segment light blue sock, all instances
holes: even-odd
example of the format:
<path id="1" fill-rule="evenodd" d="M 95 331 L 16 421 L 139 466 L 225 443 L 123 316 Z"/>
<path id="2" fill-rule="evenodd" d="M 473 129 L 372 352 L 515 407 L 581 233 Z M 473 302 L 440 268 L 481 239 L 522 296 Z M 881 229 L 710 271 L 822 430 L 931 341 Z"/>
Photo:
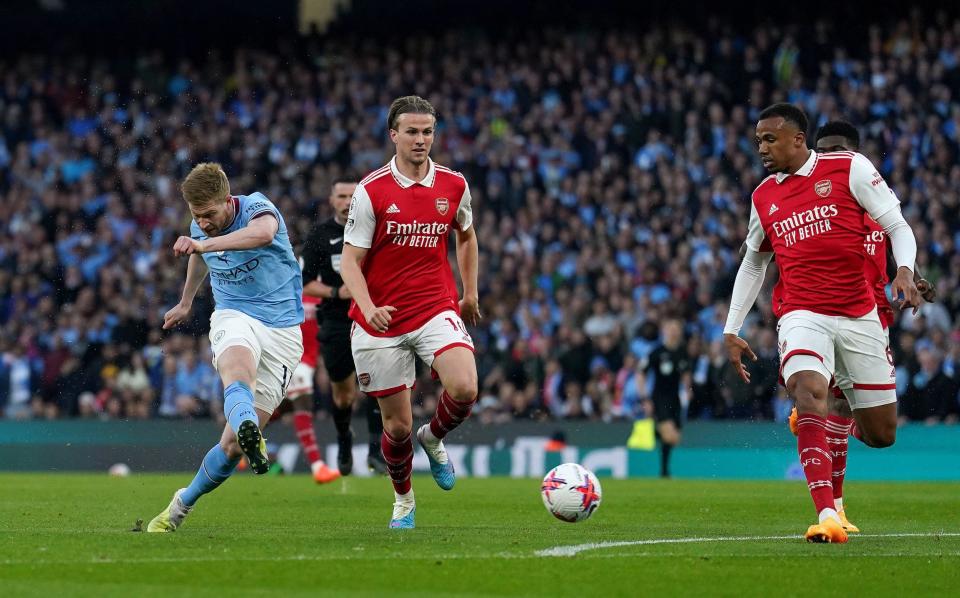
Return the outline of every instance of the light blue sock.
<path id="1" fill-rule="evenodd" d="M 241 458 L 230 459 L 218 444 L 212 447 L 205 456 L 195 478 L 181 495 L 182 502 L 188 506 L 193 506 L 201 496 L 214 490 L 232 474 L 240 459 Z"/>
<path id="2" fill-rule="evenodd" d="M 252 391 L 248 385 L 240 381 L 236 381 L 227 386 L 224 392 L 224 414 L 235 434 L 238 434 L 240 425 L 243 421 L 252 420 L 256 425 L 258 422 L 258 418 L 254 408 Z"/>

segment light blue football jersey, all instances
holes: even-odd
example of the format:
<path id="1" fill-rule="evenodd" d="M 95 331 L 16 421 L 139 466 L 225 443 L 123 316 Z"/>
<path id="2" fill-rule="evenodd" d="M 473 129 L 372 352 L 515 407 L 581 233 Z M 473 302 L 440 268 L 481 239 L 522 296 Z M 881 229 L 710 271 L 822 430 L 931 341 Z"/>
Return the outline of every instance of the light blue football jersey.
<path id="1" fill-rule="evenodd" d="M 201 254 L 209 270 L 216 309 L 233 309 L 246 314 L 273 328 L 283 328 L 301 324 L 304 319 L 301 270 L 293 252 L 284 220 L 275 206 L 261 193 L 257 192 L 250 195 L 234 196 L 236 211 L 234 221 L 220 234 L 228 234 L 244 227 L 257 216 L 266 213 L 274 214 L 279 224 L 278 231 L 269 245 L 255 249 L 212 252 Z M 194 220 L 191 224 L 191 238 L 202 241 L 208 238 Z"/>

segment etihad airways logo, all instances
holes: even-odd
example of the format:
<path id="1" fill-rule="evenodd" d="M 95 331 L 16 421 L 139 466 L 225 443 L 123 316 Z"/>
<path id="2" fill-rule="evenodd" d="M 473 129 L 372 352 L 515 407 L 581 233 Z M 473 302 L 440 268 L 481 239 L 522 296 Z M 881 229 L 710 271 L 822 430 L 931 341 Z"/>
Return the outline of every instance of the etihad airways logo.
<path id="1" fill-rule="evenodd" d="M 419 222 L 415 220 L 409 223 L 404 223 L 388 220 L 386 224 L 386 234 L 394 236 L 392 242 L 395 245 L 424 248 L 433 248 L 438 247 L 440 239 L 447 235 L 450 227 L 448 223 L 428 222 Z"/>
<path id="2" fill-rule="evenodd" d="M 836 217 L 839 212 L 836 204 L 817 206 L 811 209 L 799 212 L 794 212 L 789 216 L 772 223 L 772 227 L 777 237 L 784 239 L 785 246 L 789 247 L 798 241 L 801 241 L 831 230 L 830 218 Z"/>

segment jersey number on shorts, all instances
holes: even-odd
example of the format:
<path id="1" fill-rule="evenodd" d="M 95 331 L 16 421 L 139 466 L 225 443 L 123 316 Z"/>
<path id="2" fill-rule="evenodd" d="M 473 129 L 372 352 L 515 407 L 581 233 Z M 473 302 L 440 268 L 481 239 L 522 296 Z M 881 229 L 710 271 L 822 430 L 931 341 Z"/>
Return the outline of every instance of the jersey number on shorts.
<path id="1" fill-rule="evenodd" d="M 283 366 L 281 391 L 281 394 L 285 393 L 289 384 L 292 380 L 292 372 L 290 372 L 290 378 L 287 377 L 288 372 L 288 368 L 284 365 Z"/>
<path id="2" fill-rule="evenodd" d="M 463 323 L 462 320 L 455 320 L 449 317 L 445 317 L 445 319 L 453 328 L 455 332 L 461 332 L 465 334 L 469 334 L 468 333 Z"/>

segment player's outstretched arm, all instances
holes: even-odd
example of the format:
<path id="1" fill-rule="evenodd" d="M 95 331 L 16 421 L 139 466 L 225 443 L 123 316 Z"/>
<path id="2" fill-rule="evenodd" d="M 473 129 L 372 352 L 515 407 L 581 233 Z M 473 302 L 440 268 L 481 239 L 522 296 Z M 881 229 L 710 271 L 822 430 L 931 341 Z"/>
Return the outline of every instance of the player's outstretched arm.
<path id="1" fill-rule="evenodd" d="M 199 254 L 194 253 L 189 257 L 185 284 L 180 302 L 165 314 L 162 329 L 170 329 L 182 323 L 188 316 L 191 309 L 193 300 L 208 272 L 207 266 Z"/>
<path id="2" fill-rule="evenodd" d="M 476 326 L 482 318 L 479 308 L 478 283 L 478 243 L 475 228 L 471 226 L 464 231 L 456 230 L 456 252 L 463 288 L 463 297 L 460 302 L 460 314 L 463 320 L 471 325 Z"/>
<path id="3" fill-rule="evenodd" d="M 397 310 L 392 306 L 385 306 L 379 307 L 374 305 L 370 297 L 366 281 L 361 269 L 362 262 L 369 249 L 354 246 L 348 243 L 344 243 L 341 261 L 341 276 L 345 285 L 350 292 L 368 324 L 380 333 L 386 332 L 392 318 L 391 314 Z"/>
<path id="4" fill-rule="evenodd" d="M 202 242 L 202 253 L 218 251 L 247 250 L 266 246 L 272 242 L 279 228 L 279 222 L 271 212 L 251 220 L 245 227 L 222 236 L 212 237 Z"/>
<path id="5" fill-rule="evenodd" d="M 756 361 L 756 356 L 750 348 L 748 343 L 738 336 L 748 312 L 752 308 L 763 282 L 767 266 L 772 257 L 772 253 L 766 252 L 761 253 L 747 247 L 736 277 L 724 332 L 724 343 L 727 350 L 729 359 L 744 382 L 750 382 L 750 375 L 742 361 L 742 356 L 745 352 L 752 360 Z"/>

